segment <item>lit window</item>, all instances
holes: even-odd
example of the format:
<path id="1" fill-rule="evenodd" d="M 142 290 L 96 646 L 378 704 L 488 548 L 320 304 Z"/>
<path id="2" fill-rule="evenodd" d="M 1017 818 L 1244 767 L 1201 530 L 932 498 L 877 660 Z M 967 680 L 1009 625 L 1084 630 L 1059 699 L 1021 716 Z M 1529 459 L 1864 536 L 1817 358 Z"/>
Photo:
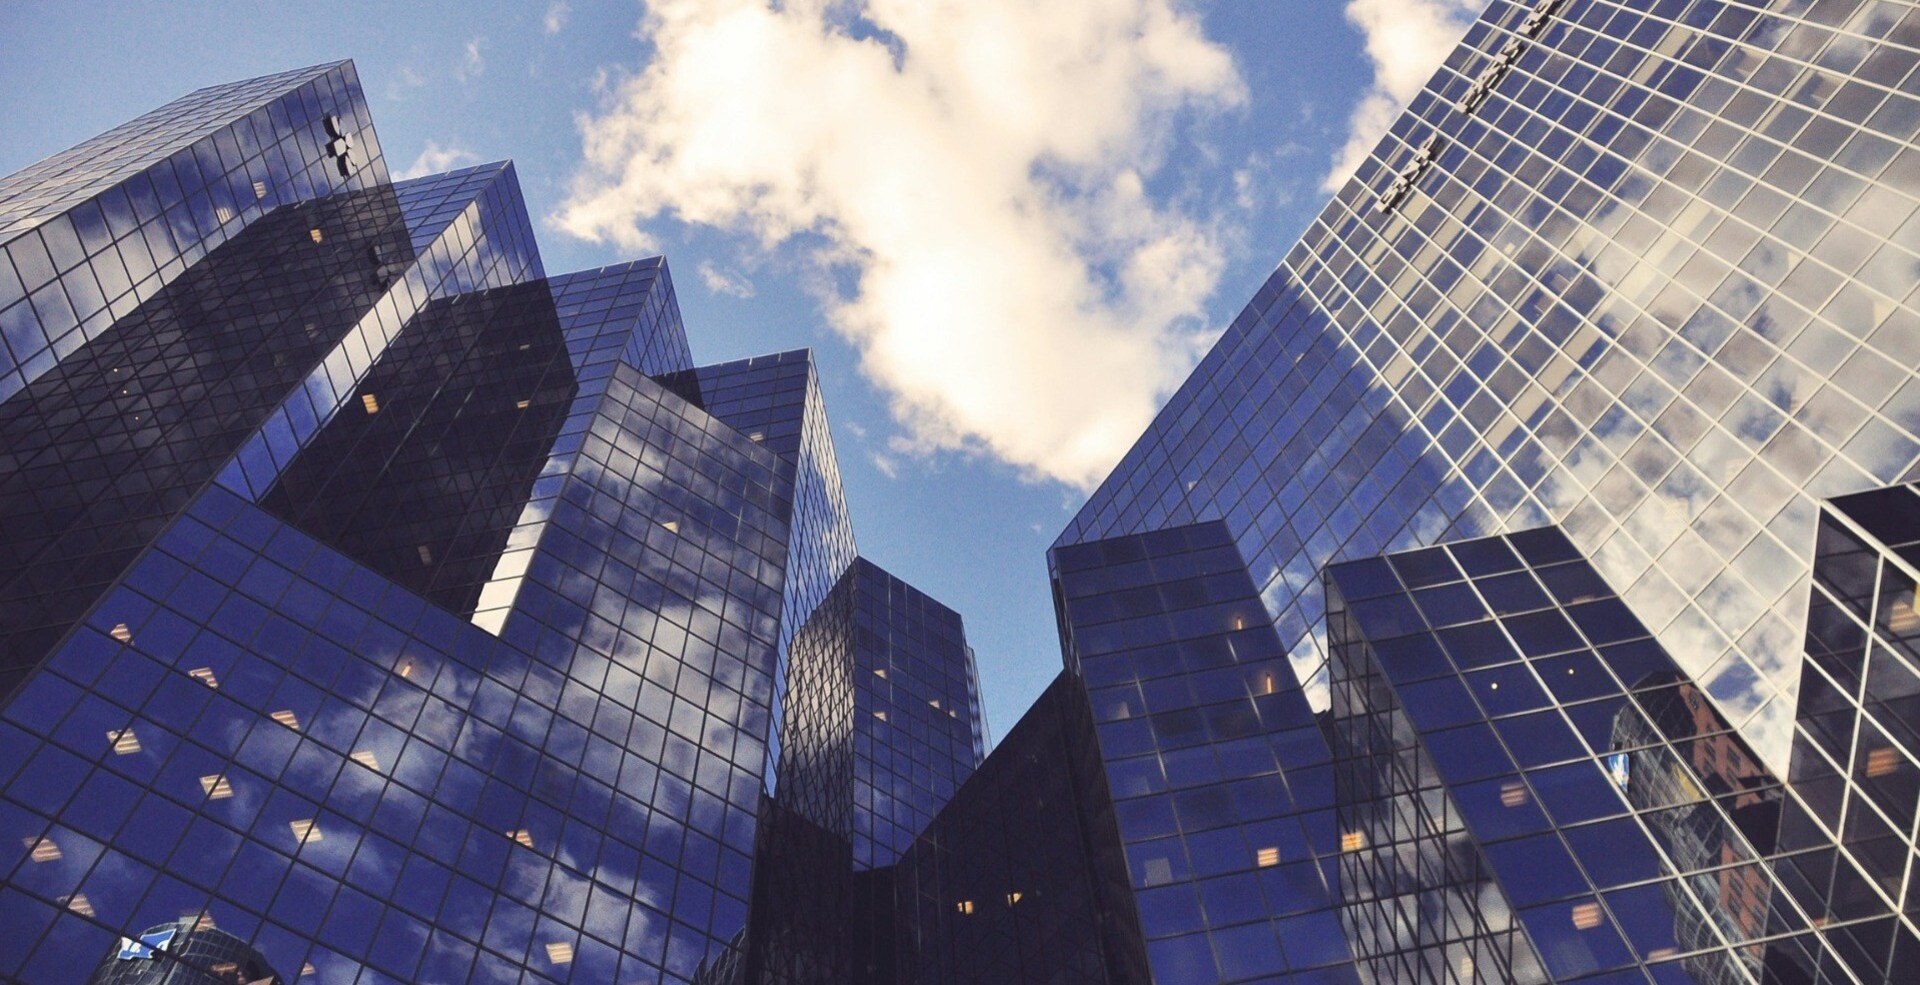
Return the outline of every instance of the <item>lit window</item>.
<path id="1" fill-rule="evenodd" d="M 678 520 L 670 520 L 662 523 L 661 526 L 669 532 L 677 534 L 680 528 Z"/>
<path id="2" fill-rule="evenodd" d="M 50 838 L 42 837 L 28 837 L 23 839 L 23 843 L 29 848 L 31 860 L 37 863 L 45 863 L 60 860 L 63 856 L 61 850 Z"/>
<path id="3" fill-rule="evenodd" d="M 229 781 L 223 774 L 213 774 L 200 777 L 200 782 L 206 795 L 211 799 L 217 800 L 230 798 L 233 794 Z"/>
<path id="4" fill-rule="evenodd" d="M 318 228 L 312 228 L 310 232 L 311 241 L 315 243 L 322 243 L 324 238 L 322 230 Z"/>
<path id="5" fill-rule="evenodd" d="M 203 912 L 182 914 L 182 919 L 192 918 L 194 922 L 191 929 L 196 932 L 216 929 L 214 919 L 210 913 L 202 911 Z"/>
<path id="6" fill-rule="evenodd" d="M 530 406 L 530 399 L 521 399 L 516 402 L 516 408 L 524 410 Z"/>
<path id="7" fill-rule="evenodd" d="M 557 965 L 563 965 L 571 963 L 574 956 L 572 943 L 568 942 L 549 942 L 545 946 L 549 961 Z"/>
<path id="8" fill-rule="evenodd" d="M 1528 803 L 1529 797 L 1526 787 L 1518 781 L 1512 781 L 1502 785 L 1500 797 L 1503 805 L 1510 808 L 1523 806 Z"/>
<path id="9" fill-rule="evenodd" d="M 302 845 L 323 840 L 323 836 L 314 819 L 303 819 L 289 822 L 290 829 L 297 843 Z"/>
<path id="10" fill-rule="evenodd" d="M 882 721 L 888 721 L 888 716 L 884 710 L 875 710 L 873 713 L 874 717 Z"/>
<path id="11" fill-rule="evenodd" d="M 109 731 L 107 735 L 116 754 L 125 755 L 140 752 L 142 747 L 134 731 L 131 727 L 121 730 Z"/>
<path id="12" fill-rule="evenodd" d="M 887 678 L 887 672 L 885 668 L 875 668 L 873 672 L 875 675 L 883 679 Z"/>
<path id="13" fill-rule="evenodd" d="M 352 753 L 350 759 L 376 772 L 380 770 L 380 765 L 375 753 L 370 750 L 360 750 Z"/>
<path id="14" fill-rule="evenodd" d="M 422 544 L 417 546 L 416 551 L 418 558 L 422 564 L 432 564 L 434 556 L 430 546 Z"/>
<path id="15" fill-rule="evenodd" d="M 1270 672 L 1263 674 L 1262 681 L 1262 694 L 1274 694 L 1274 675 Z"/>
<path id="16" fill-rule="evenodd" d="M 929 699 L 929 703 L 933 708 L 938 709 L 942 706 L 938 698 Z"/>
<path id="17" fill-rule="evenodd" d="M 1341 837 L 1342 851 L 1357 851 L 1363 849 L 1367 842 L 1363 831 L 1349 831 L 1343 833 Z"/>
<path id="18" fill-rule="evenodd" d="M 1280 853 L 1276 846 L 1258 848 L 1256 855 L 1256 862 L 1259 867 L 1270 867 L 1278 864 L 1280 860 Z"/>
<path id="19" fill-rule="evenodd" d="M 252 189 L 257 199 L 262 199 L 266 197 L 268 192 L 266 184 L 260 181 L 256 181 L 252 183 Z"/>
<path id="20" fill-rule="evenodd" d="M 215 207 L 215 215 L 218 223 L 224 224 L 233 220 L 234 214 L 231 208 L 223 205 Z"/>
<path id="21" fill-rule="evenodd" d="M 1006 894 L 1006 904 L 1010 907 L 1016 904 L 1023 898 L 1023 894 L 1019 891 L 1016 891 Z"/>
<path id="22" fill-rule="evenodd" d="M 213 670 L 208 667 L 200 667 L 189 671 L 189 675 L 207 686 L 211 688 L 219 688 L 218 680 Z"/>
<path id="23" fill-rule="evenodd" d="M 297 732 L 300 728 L 300 723 L 298 717 L 292 710 L 284 709 L 271 713 L 271 718 L 280 724 Z"/>
<path id="24" fill-rule="evenodd" d="M 95 917 L 95 911 L 90 901 L 84 893 L 77 893 L 64 900 L 68 909 L 84 917 Z"/>
<path id="25" fill-rule="evenodd" d="M 756 442 L 760 442 L 764 441 L 764 433 L 757 431 L 751 433 L 749 436 L 750 440 Z"/>
<path id="26" fill-rule="evenodd" d="M 414 665 L 410 660 L 399 667 L 398 674 L 403 678 L 409 678 Z"/>
<path id="27" fill-rule="evenodd" d="M 132 639 L 131 629 L 123 622 L 114 625 L 110 631 L 109 635 L 116 640 L 123 643 L 130 643 Z"/>
<path id="28" fill-rule="evenodd" d="M 974 903 L 970 900 L 963 900 L 956 903 L 956 912 L 963 914 L 972 914 L 974 911 Z"/>
<path id="29" fill-rule="evenodd" d="M 1578 929 L 1586 930 L 1598 927 L 1602 921 L 1602 914 L 1598 903 L 1586 902 L 1575 905 L 1570 912 L 1573 925 Z"/>
<path id="30" fill-rule="evenodd" d="M 506 833 L 509 838 L 522 846 L 530 848 L 534 847 L 534 843 L 529 830 L 525 829 L 515 829 Z"/>
<path id="31" fill-rule="evenodd" d="M 1896 771 L 1899 763 L 1898 754 L 1893 747 L 1878 747 L 1869 751 L 1866 761 L 1866 777 L 1879 777 L 1888 775 Z"/>
<path id="32" fill-rule="evenodd" d="M 304 977 L 317 974 L 317 970 L 311 962 L 307 962 L 303 964 L 300 974 Z"/>
<path id="33" fill-rule="evenodd" d="M 380 406 L 376 395 L 371 393 L 361 395 L 361 402 L 366 413 L 369 415 L 377 414 L 380 410 Z"/>
<path id="34" fill-rule="evenodd" d="M 1887 626 L 1890 630 L 1901 635 L 1910 634 L 1920 629 L 1920 611 L 1916 610 L 1915 590 L 1910 589 L 1896 596 L 1889 606 Z"/>

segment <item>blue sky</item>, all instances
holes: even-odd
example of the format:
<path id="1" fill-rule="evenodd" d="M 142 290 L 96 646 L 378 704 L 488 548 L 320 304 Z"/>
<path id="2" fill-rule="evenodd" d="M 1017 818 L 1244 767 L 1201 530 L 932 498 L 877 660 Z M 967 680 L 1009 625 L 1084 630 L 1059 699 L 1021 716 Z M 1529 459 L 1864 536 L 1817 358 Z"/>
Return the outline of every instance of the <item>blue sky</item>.
<path id="1" fill-rule="evenodd" d="M 992 729 L 1004 733 L 1060 666 L 1043 555 L 1047 545 L 1216 333 L 1236 314 L 1322 204 L 1328 175 L 1343 175 L 1444 55 L 1478 0 L 935 0 L 787 1 L 777 12 L 754 0 L 479 3 L 93 3 L 14 0 L 1 6 L 0 173 L 8 173 L 200 86 L 346 57 L 355 58 L 390 165 L 399 173 L 514 158 L 549 272 L 597 266 L 659 251 L 669 258 L 696 359 L 706 363 L 802 346 L 815 347 L 861 552 L 962 613 L 979 660 Z"/>

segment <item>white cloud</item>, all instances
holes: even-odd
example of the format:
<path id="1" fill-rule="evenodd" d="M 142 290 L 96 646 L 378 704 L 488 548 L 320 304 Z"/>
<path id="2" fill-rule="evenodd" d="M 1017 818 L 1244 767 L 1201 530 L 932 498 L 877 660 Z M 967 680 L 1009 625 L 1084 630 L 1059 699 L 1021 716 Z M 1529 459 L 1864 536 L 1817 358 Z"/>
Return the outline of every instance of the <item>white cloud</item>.
<path id="1" fill-rule="evenodd" d="M 1489 0 L 1347 0 L 1345 16 L 1363 32 L 1367 54 L 1373 65 L 1373 83 L 1351 114 L 1346 142 L 1338 152 L 1321 186 L 1328 192 L 1336 191 L 1348 179 L 1410 101 L 1421 90 Z"/>
<path id="2" fill-rule="evenodd" d="M 425 148 L 413 162 L 394 174 L 394 180 L 404 180 L 447 171 L 479 162 L 479 157 L 473 153 L 456 145 L 443 146 L 429 139 Z"/>
<path id="3" fill-rule="evenodd" d="M 544 30 L 547 35 L 554 35 L 563 30 L 570 16 L 572 6 L 565 0 L 554 0 L 547 8 L 543 22 Z"/>
<path id="4" fill-rule="evenodd" d="M 483 36 L 476 36 L 465 43 L 461 62 L 454 72 L 456 78 L 462 85 L 476 80 L 484 74 L 486 67 L 484 51 L 489 41 Z"/>
<path id="5" fill-rule="evenodd" d="M 1204 38 L 1198 19 L 1178 0 L 1089 0 L 1052 4 L 1000 0 L 661 0 L 651 4 L 641 33 L 656 53 L 645 69 L 617 84 L 601 114 L 582 119 L 587 160 L 554 222 L 576 235 L 641 251 L 649 246 L 640 224 L 664 215 L 755 236 L 763 249 L 797 245 L 836 275 L 816 279 L 829 323 L 860 351 L 863 372 L 886 391 L 913 453 L 953 450 L 990 453 L 1032 475 L 1085 487 L 1097 482 L 1144 427 L 1211 338 L 1199 319 L 1223 267 L 1220 237 L 1207 222 L 1158 200 L 1145 189 L 1184 111 L 1224 108 L 1245 97 L 1228 52 Z"/>
<path id="6" fill-rule="evenodd" d="M 697 272 L 706 288 L 713 293 L 743 299 L 753 297 L 756 292 L 752 281 L 743 274 L 736 271 L 722 269 L 710 261 L 703 261 L 698 265 Z"/>

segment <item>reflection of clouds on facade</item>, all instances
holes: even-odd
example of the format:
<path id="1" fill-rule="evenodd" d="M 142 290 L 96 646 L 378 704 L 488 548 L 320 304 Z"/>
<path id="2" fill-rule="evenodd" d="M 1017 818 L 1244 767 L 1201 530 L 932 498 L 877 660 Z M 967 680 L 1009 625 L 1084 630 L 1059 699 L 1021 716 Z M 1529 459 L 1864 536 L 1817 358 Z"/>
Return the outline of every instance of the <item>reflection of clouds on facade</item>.
<path id="1" fill-rule="evenodd" d="M 1526 15 L 1521 5 L 1496 3 L 1421 94 L 1063 537 L 1063 542 L 1189 518 L 1226 517 L 1255 567 L 1271 565 L 1262 593 L 1317 703 L 1322 645 L 1310 572 L 1325 560 L 1481 532 L 1558 522 L 1775 766 L 1784 766 L 1815 498 L 1899 480 L 1920 453 L 1920 383 L 1914 379 L 1911 288 L 1920 259 L 1909 246 L 1919 180 L 1900 162 L 1910 110 L 1887 74 L 1898 55 L 1883 34 L 1837 35 L 1774 12 L 1677 25 L 1604 5 L 1563 5 L 1531 41 L 1485 104 L 1463 114 L 1458 100 Z M 1436 133 L 1450 142 L 1403 204 L 1378 215 L 1373 198 L 1422 142 Z M 1249 412 L 1224 434 L 1202 415 L 1217 396 Z M 1767 44 L 1789 44 L 1825 51 L 1817 67 L 1770 57 Z M 1242 389 L 1253 378 L 1288 401 L 1268 407 Z M 1629 21 L 1654 41 L 1622 41 Z M 1398 434 L 1372 435 L 1385 419 L 1400 422 Z"/>
<path id="2" fill-rule="evenodd" d="M 95 142 L 177 183 L 178 290 L 229 277 L 253 291 L 214 291 L 218 304 L 167 308 L 157 278 L 114 302 L 162 323 L 135 338 L 162 356 L 176 315 L 204 320 L 247 347 L 196 362 L 206 378 L 243 388 L 266 423 L 200 404 L 190 374 L 167 374 L 183 394 L 130 408 L 127 424 L 157 413 L 236 443 L 185 496 L 151 496 L 177 512 L 141 519 L 147 548 L 99 603 L 105 623 L 84 625 L 39 668 L 4 662 L 28 681 L 0 734 L 7 762 L 44 761 L 36 790 L 6 784 L 0 826 L 36 867 L 7 886 L 0 978 L 64 982 L 59 955 L 98 953 L 107 931 L 195 913 L 228 928 L 281 927 L 254 939 L 278 967 L 345 981 L 372 967 L 391 980 L 507 980 L 528 971 L 610 980 L 688 976 L 745 926 L 761 791 L 767 786 L 784 610 L 802 613 L 853 555 L 818 389 L 805 353 L 766 361 L 798 387 L 745 379 L 734 404 L 784 408 L 748 433 L 653 378 L 692 369 L 665 265 L 659 258 L 546 279 L 510 165 L 490 165 L 388 185 L 370 128 L 356 132 L 370 159 L 340 190 L 318 113 L 363 102 L 349 63 L 202 92 L 156 117 L 154 140 L 195 147 L 153 165 L 146 143 Z M 101 223 L 90 263 L 107 263 L 168 216 L 145 177 L 94 189 L 124 207 L 127 229 Z M 11 352 L 23 352 L 19 304 L 0 296 Z M 55 373 L 107 352 L 80 338 Z M 257 340 L 222 304 L 278 326 Z M 88 695 L 70 682 L 103 678 L 119 683 Z M 214 219 L 207 237 L 194 224 L 201 199 Z M 101 443 L 77 432 L 65 438 L 88 455 Z M 24 398 L 8 405 L 30 414 L 56 405 Z M 46 824 L 66 804 L 77 828 Z M 228 205 L 241 188 L 267 204 Z M 73 234 L 70 218 L 36 219 Z"/>

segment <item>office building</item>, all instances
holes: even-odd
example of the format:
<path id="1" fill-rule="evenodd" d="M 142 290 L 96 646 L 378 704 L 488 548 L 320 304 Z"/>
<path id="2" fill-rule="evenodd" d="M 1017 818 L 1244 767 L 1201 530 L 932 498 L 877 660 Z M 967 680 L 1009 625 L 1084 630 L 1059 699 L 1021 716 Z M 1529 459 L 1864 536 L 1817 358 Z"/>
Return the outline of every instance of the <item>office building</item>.
<path id="1" fill-rule="evenodd" d="M 861 634 L 847 652 L 900 667 L 903 736 L 861 745 L 890 800 L 867 826 L 897 844 L 981 756 L 977 688 L 957 616 L 856 557 L 816 374 L 804 350 L 704 368 L 694 363 L 661 258 L 553 276 L 543 269 L 511 163 L 393 182 L 349 62 L 199 91 L 0 182 L 0 319 L 7 355 L 0 381 L 0 515 L 8 532 L 0 572 L 0 978 L 15 981 L 691 981 L 745 941 L 762 843 L 779 845 L 787 789 L 804 790 L 810 764 L 782 753 L 816 741 L 799 709 L 852 708 L 851 663 L 837 680 L 787 669 L 795 634 L 842 582 Z M 853 804 L 853 772 L 833 795 Z"/>
<path id="2" fill-rule="evenodd" d="M 1920 492 L 1920 7 L 1850 0 L 1495 0 L 1048 552 L 1064 659 L 1059 678 L 988 756 L 959 620 L 856 558 L 812 372 L 796 353 L 695 368 L 658 262 L 556 278 L 541 271 L 505 166 L 388 182 L 347 65 L 214 90 L 0 184 L 15 289 L 0 283 L 0 325 L 11 348 L 6 433 L 86 434 L 18 467 L 47 469 L 5 516 L 41 517 L 8 582 L 7 662 L 17 693 L 0 719 L 0 915 L 0 975 L 67 982 L 135 929 L 204 914 L 287 976 L 685 981 L 740 982 L 1863 983 L 1901 982 L 1920 963 L 1917 581 Z M 118 309 L 65 277 L 160 228 Z M 303 291 L 298 312 L 271 313 L 282 292 L 220 307 L 270 263 Z M 227 386 L 220 427 L 179 427 L 187 402 Z M 126 208 L 81 203 L 125 185 Z M 246 138 L 220 129 L 262 111 Z"/>
<path id="3" fill-rule="evenodd" d="M 1333 783 L 1290 850 L 1314 860 L 1345 957 L 1301 972 L 1285 932 L 1267 952 L 1274 914 L 1147 898 L 1148 857 L 1130 856 L 1140 932 L 1157 981 L 1547 981 L 1889 981 L 1920 942 L 1902 893 L 1915 846 L 1907 749 L 1860 675 L 1874 657 L 1892 682 L 1915 665 L 1901 647 L 1866 648 L 1867 609 L 1845 618 L 1815 569 L 1844 554 L 1872 571 L 1894 541 L 1837 538 L 1856 494 L 1903 524 L 1913 503 L 1881 488 L 1912 479 L 1920 449 L 1919 173 L 1916 11 L 1908 4 L 1495 0 L 1058 540 L 1052 561 L 1062 591 L 1084 552 L 1141 535 L 1224 526 L 1302 695 L 1322 726 L 1276 758 L 1294 798 L 1330 765 Z M 1184 840 L 1195 865 L 1245 817 L 1149 822 L 1161 792 L 1126 783 L 1179 772 L 1164 735 L 1201 691 L 1199 669 L 1153 698 L 1145 671 L 1117 684 L 1147 693 L 1146 705 L 1102 718 L 1101 681 L 1085 678 L 1124 845 L 1153 833 Z M 1233 602 L 1245 589 L 1225 585 L 1183 600 Z M 1117 737 L 1144 714 L 1153 742 Z"/>

